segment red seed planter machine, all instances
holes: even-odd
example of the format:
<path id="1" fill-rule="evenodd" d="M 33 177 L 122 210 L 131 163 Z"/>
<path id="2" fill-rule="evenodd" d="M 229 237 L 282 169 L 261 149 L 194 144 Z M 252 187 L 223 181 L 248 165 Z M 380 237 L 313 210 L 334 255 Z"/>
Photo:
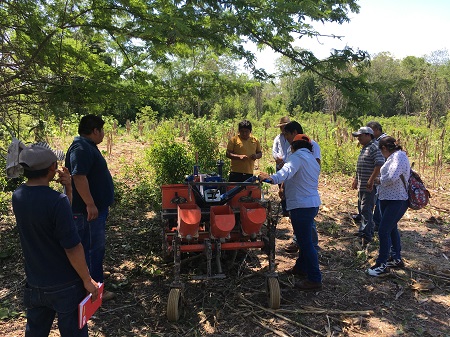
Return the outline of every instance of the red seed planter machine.
<path id="1" fill-rule="evenodd" d="M 217 161 L 219 175 L 198 174 L 198 167 L 194 166 L 194 174 L 186 178 L 186 183 L 182 184 L 162 185 L 162 203 L 163 249 L 168 257 L 173 257 L 174 265 L 174 277 L 168 299 L 167 306 L 167 319 L 174 322 L 179 319 L 182 308 L 183 287 L 180 272 L 182 253 L 201 252 L 206 256 L 206 275 L 196 276 L 197 279 L 203 279 L 224 278 L 221 261 L 222 251 L 233 251 L 253 249 L 260 249 L 267 253 L 270 268 L 266 274 L 266 290 L 269 308 L 276 309 L 280 308 L 280 289 L 277 274 L 275 270 L 275 236 L 276 222 L 270 214 L 270 202 L 265 202 L 262 198 L 261 184 L 253 177 L 244 182 L 225 182 L 222 178 L 222 161 Z M 215 268 L 213 268 L 213 258 L 215 263 Z"/>

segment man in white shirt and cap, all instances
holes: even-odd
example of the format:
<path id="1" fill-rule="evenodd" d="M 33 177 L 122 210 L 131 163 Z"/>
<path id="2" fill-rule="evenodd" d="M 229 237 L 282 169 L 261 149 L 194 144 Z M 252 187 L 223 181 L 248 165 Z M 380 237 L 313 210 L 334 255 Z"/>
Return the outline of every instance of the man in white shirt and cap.
<path id="1" fill-rule="evenodd" d="M 290 122 L 290 118 L 287 116 L 285 116 L 280 119 L 280 122 L 275 126 L 280 128 L 280 133 L 274 138 L 272 150 L 272 154 L 274 159 L 276 163 L 276 171 L 280 170 L 283 166 L 286 161 L 287 157 L 290 152 L 290 144 L 284 135 L 284 126 Z M 289 216 L 289 214 L 286 210 L 286 200 L 282 197 L 281 204 L 282 208 L 283 216 Z"/>

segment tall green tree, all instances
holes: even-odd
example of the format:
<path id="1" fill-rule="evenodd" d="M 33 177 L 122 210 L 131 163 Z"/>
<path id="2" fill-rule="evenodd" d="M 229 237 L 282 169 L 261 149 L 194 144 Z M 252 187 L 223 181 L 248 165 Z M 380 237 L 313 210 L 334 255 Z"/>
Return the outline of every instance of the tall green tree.
<path id="1" fill-rule="evenodd" d="M 343 23 L 349 21 L 348 14 L 359 10 L 356 0 L 288 1 L 278 2 L 259 0 L 249 2 L 235 1 L 198 1 L 88 0 L 20 1 L 6 0 L 0 3 L 0 97 L 5 104 L 3 114 L 12 106 L 17 110 L 26 103 L 30 108 L 24 114 L 34 110 L 35 105 L 55 108 L 54 113 L 64 115 L 89 111 L 100 112 L 107 101 L 111 111 L 123 100 L 129 100 L 132 93 L 138 100 L 150 94 L 160 96 L 157 90 L 163 88 L 161 81 L 151 73 L 157 65 L 167 65 L 179 58 L 184 58 L 191 48 L 211 48 L 218 55 L 228 53 L 243 60 L 256 77 L 265 77 L 265 72 L 255 67 L 255 54 L 247 49 L 246 42 L 250 41 L 270 48 L 291 59 L 302 67 L 346 87 L 350 93 L 355 85 L 361 84 L 355 75 L 336 76 L 336 70 L 341 69 L 349 62 L 359 63 L 366 58 L 366 54 L 348 49 L 337 51 L 327 60 L 319 60 L 310 52 L 296 50 L 293 46 L 294 39 L 303 36 L 316 36 L 321 35 L 306 21 Z M 187 85 L 201 89 L 197 96 L 204 94 L 203 76 L 186 76 Z"/>
<path id="2" fill-rule="evenodd" d="M 310 72 L 303 72 L 296 80 L 294 85 L 294 89 L 291 96 L 290 101 L 287 107 L 288 111 L 291 113 L 296 109 L 302 111 L 309 112 L 320 111 L 324 108 L 324 103 L 321 95 L 320 94 L 320 81 L 318 78 L 318 76 Z"/>
<path id="3" fill-rule="evenodd" d="M 363 62 L 350 62 L 342 65 L 335 69 L 335 79 L 346 79 L 342 81 L 331 80 L 325 76 L 321 76 L 316 72 L 312 71 L 306 67 L 302 67 L 291 59 L 283 56 L 277 60 L 277 68 L 280 78 L 279 82 L 282 89 L 282 96 L 287 108 L 291 113 L 294 111 L 326 111 L 332 115 L 332 120 L 336 121 L 337 114 L 339 114 L 345 117 L 351 124 L 358 125 L 360 117 L 365 114 L 369 107 L 372 105 L 369 94 L 369 88 L 367 78 L 367 70 L 371 64 L 367 61 Z"/>
<path id="4" fill-rule="evenodd" d="M 450 63 L 446 54 L 436 52 L 426 59 L 409 56 L 402 60 L 402 67 L 409 85 L 406 98 L 409 104 L 408 109 L 409 112 L 415 114 L 423 113 L 429 125 L 435 122 L 439 122 L 441 118 L 446 116 L 450 107 Z"/>
<path id="5" fill-rule="evenodd" d="M 365 113 L 375 116 L 392 116 L 404 111 L 404 101 L 402 98 L 401 93 L 405 91 L 408 83 L 406 82 L 402 72 L 400 60 L 394 58 L 390 53 L 385 52 L 376 55 L 371 61 L 371 66 L 367 69 L 368 75 L 368 81 L 371 85 L 370 96 L 372 103 L 371 109 Z"/>

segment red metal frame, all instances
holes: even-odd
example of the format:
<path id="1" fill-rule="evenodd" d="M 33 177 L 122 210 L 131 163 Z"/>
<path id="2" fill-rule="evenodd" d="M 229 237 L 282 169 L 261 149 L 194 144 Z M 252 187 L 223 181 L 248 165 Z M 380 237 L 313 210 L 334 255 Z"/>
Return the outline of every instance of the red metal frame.
<path id="1" fill-rule="evenodd" d="M 230 250 L 249 249 L 264 248 L 264 242 L 260 241 L 255 241 L 253 242 L 249 241 L 247 242 L 227 242 L 221 244 L 221 250 Z M 205 250 L 206 244 L 186 244 L 180 246 L 180 252 L 201 252 Z M 172 246 L 167 247 L 170 253 L 172 250 Z M 215 249 L 215 244 L 211 244 L 212 249 Z"/>
<path id="2" fill-rule="evenodd" d="M 174 276 L 173 287 L 181 287 L 180 275 L 181 253 L 204 253 L 206 258 L 207 272 L 205 278 L 223 276 L 221 264 L 221 251 L 233 251 L 253 249 L 262 249 L 266 251 L 268 247 L 267 233 L 263 234 L 260 230 L 262 225 L 267 221 L 267 210 L 257 202 L 261 195 L 260 186 L 246 184 L 243 190 L 235 189 L 237 194 L 227 193 L 228 200 L 222 204 L 202 202 L 198 200 L 198 206 L 194 198 L 194 191 L 190 190 L 193 186 L 179 185 L 162 186 L 164 199 L 163 208 L 161 213 L 163 221 L 163 246 L 167 256 L 173 255 L 174 259 Z M 212 270 L 212 265 L 213 256 L 216 263 L 215 273 Z M 234 186 L 223 185 L 229 192 Z M 184 203 L 182 208 L 173 203 Z M 184 212 L 180 218 L 180 208 Z M 247 228 L 248 233 L 244 232 L 243 227 Z M 200 219 L 196 218 L 200 214 Z"/>

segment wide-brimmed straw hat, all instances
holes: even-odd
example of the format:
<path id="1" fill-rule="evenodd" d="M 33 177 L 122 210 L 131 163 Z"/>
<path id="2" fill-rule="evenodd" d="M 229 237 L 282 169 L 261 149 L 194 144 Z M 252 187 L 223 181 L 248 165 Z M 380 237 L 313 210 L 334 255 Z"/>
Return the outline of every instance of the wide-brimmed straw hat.
<path id="1" fill-rule="evenodd" d="M 290 118 L 287 116 L 283 117 L 280 120 L 279 124 L 276 125 L 276 127 L 279 127 L 284 126 L 290 122 Z"/>

